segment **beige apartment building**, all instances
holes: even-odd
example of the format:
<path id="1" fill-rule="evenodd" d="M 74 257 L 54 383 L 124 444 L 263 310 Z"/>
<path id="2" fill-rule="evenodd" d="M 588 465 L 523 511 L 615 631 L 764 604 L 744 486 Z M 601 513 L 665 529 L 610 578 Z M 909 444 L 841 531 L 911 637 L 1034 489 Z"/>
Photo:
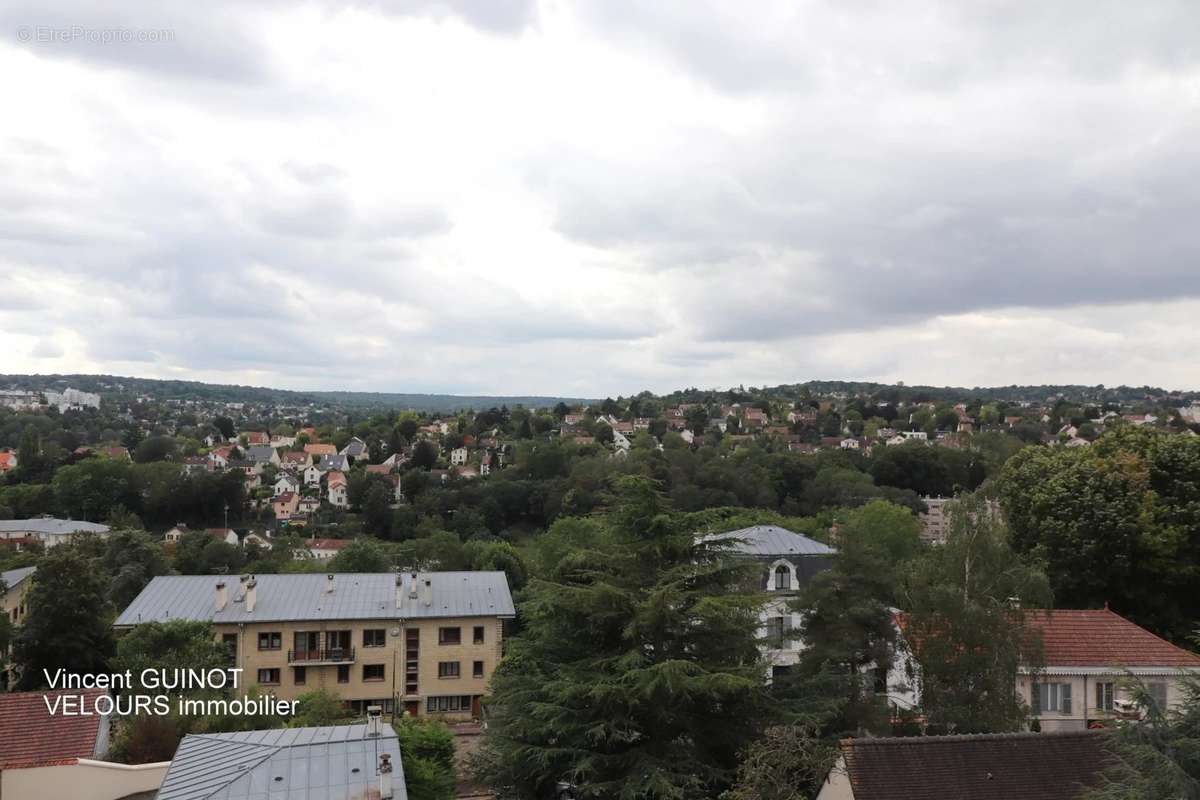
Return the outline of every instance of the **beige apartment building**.
<path id="1" fill-rule="evenodd" d="M 164 576 L 154 578 L 113 624 L 123 630 L 145 622 L 181 619 L 211 621 L 215 635 L 228 646 L 235 666 L 244 669 L 242 687 L 256 686 L 286 701 L 319 687 L 336 693 L 358 712 L 370 705 L 450 720 L 480 716 L 480 700 L 502 655 L 503 622 L 516 614 L 504 572 L 412 572 L 227 576 Z"/>
<path id="2" fill-rule="evenodd" d="M 33 576 L 37 567 L 24 567 L 0 572 L 0 614 L 6 617 L 14 628 L 21 625 L 25 621 L 29 611 L 28 596 L 32 588 Z M 0 691 L 5 690 L 14 684 L 20 677 L 14 664 L 7 658 L 0 658 Z M 9 652 L 0 651 L 0 656 L 9 656 Z M 11 643 L 8 649 L 11 651 Z"/>

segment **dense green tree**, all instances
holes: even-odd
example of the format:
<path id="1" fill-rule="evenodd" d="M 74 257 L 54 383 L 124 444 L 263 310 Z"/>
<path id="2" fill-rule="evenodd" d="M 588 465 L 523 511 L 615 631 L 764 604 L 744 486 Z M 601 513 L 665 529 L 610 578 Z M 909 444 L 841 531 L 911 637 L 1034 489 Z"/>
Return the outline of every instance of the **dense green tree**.
<path id="1" fill-rule="evenodd" d="M 548 574 L 529 583 L 523 607 L 524 633 L 509 641 L 510 651 L 496 673 L 480 770 L 489 783 L 511 787 L 517 796 L 539 796 L 567 777 L 589 794 L 617 797 L 676 798 L 714 794 L 732 782 L 738 752 L 749 743 L 766 711 L 766 692 L 754 637 L 759 597 L 742 591 L 750 576 L 713 543 L 701 540 L 668 513 L 652 483 L 639 477 L 619 480 L 617 500 L 603 536 L 590 548 L 572 552 Z"/>
<path id="2" fill-rule="evenodd" d="M 1016 549 L 1044 561 L 1059 606 L 1080 608 L 1099 607 L 1107 603 L 1116 611 L 1176 642 L 1185 641 L 1200 618 L 1200 574 L 1193 565 L 1200 563 L 1200 439 L 1135 428 L 1117 428 L 1086 448 L 1028 448 L 1015 455 L 1005 466 L 997 482 Z"/>
<path id="3" fill-rule="evenodd" d="M 224 669 L 227 665 L 227 650 L 215 639 L 210 623 L 200 621 L 172 620 L 167 622 L 152 621 L 138 625 L 122 636 L 118 642 L 112 666 L 116 671 L 130 670 L 137 682 L 134 688 L 152 690 L 152 694 L 160 692 L 156 688 L 141 686 L 141 671 L 148 669 L 169 671 L 187 669 Z"/>
<path id="4" fill-rule="evenodd" d="M 1050 607 L 1052 597 L 1045 574 L 1023 562 L 1010 548 L 1007 529 L 983 496 L 966 494 L 951 504 L 947 541 L 912 564 L 904 578 L 901 607 L 907 609 L 903 636 L 916 668 L 909 678 L 918 686 L 924 713 L 933 727 L 962 733 L 1015 731 L 1021 729 L 1027 718 L 1026 708 L 1012 689 L 1019 666 L 1038 668 L 1041 663 L 1040 643 L 1027 635 L 1023 607 Z"/>
<path id="5" fill-rule="evenodd" d="M 70 544 L 51 548 L 40 561 L 29 596 L 29 614 L 15 639 L 13 660 L 21 669 L 20 688 L 31 689 L 45 685 L 44 669 L 53 674 L 59 668 L 77 673 L 104 672 L 115 649 L 110 625 L 112 610 L 107 598 L 107 580 L 102 567 L 79 546 Z"/>
<path id="6" fill-rule="evenodd" d="M 722 800 L 813 800 L 837 760 L 837 746 L 821 735 L 819 728 L 810 724 L 773 726 L 767 729 L 762 737 L 747 748 L 739 765 L 736 783 L 732 789 L 722 796 Z"/>
<path id="7" fill-rule="evenodd" d="M 330 572 L 361 573 L 367 573 L 388 572 L 391 567 L 391 557 L 380 543 L 369 538 L 361 537 L 355 539 L 345 547 L 330 561 L 329 568 Z"/>
<path id="8" fill-rule="evenodd" d="M 153 577 L 166 574 L 169 566 L 160 542 L 145 531 L 117 530 L 110 533 L 104 543 L 105 550 L 103 560 L 105 574 L 111 577 L 107 597 L 116 609 L 122 609 L 129 604 Z"/>

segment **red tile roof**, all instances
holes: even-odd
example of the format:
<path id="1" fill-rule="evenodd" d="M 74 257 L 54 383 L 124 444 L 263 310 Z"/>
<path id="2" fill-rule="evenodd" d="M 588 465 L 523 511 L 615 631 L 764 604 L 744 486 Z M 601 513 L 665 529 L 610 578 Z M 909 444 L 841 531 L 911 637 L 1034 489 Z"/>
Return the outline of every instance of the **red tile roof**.
<path id="1" fill-rule="evenodd" d="M 1104 734 L 1095 732 L 1069 732 L 917 737 L 842 740 L 841 749 L 855 800 L 929 800 L 934 797 L 961 800 L 1070 800 L 1080 797 L 1086 788 L 1100 783 L 1100 770 L 1111 761 L 1104 748 Z"/>
<path id="2" fill-rule="evenodd" d="M 81 689 L 16 693 L 0 693 L 0 769 L 74 763 L 77 758 L 94 758 L 102 719 L 100 715 L 80 716 L 67 716 L 60 707 L 59 713 L 52 715 L 47 707 L 47 698 L 52 706 L 56 697 L 65 695 L 72 696 L 71 710 L 78 711 L 76 697 L 83 696 L 83 709 L 93 712 L 97 698 L 108 693 L 102 689 Z"/>
<path id="3" fill-rule="evenodd" d="M 310 539 L 305 541 L 305 545 L 310 549 L 329 550 L 338 550 L 342 549 L 350 544 L 352 540 L 338 539 Z"/>
<path id="4" fill-rule="evenodd" d="M 1043 611 L 1031 610 L 1026 613 L 1027 624 L 1042 633 L 1046 666 L 1190 667 L 1200 668 L 1200 656 L 1172 644 L 1108 609 L 1096 610 L 1065 610 Z"/>

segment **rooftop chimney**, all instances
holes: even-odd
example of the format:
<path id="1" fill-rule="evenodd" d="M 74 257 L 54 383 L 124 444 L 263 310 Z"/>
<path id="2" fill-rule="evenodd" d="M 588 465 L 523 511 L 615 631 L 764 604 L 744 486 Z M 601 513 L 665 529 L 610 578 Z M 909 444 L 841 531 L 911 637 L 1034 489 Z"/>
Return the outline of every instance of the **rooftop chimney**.
<path id="1" fill-rule="evenodd" d="M 256 591 L 257 583 L 255 578 L 251 577 L 246 584 L 246 590 L 244 603 L 246 612 L 253 612 L 256 604 Z"/>
<path id="2" fill-rule="evenodd" d="M 403 602 L 404 592 L 403 588 L 402 575 L 398 573 L 395 577 L 395 605 L 397 609 L 402 608 Z"/>
<path id="3" fill-rule="evenodd" d="M 427 607 L 432 605 L 432 594 L 431 579 L 425 578 L 422 587 L 422 602 Z"/>
<path id="4" fill-rule="evenodd" d="M 215 607 L 217 611 L 221 611 L 225 609 L 228 603 L 228 594 L 226 584 L 223 580 L 216 583 L 215 602 Z"/>
<path id="5" fill-rule="evenodd" d="M 409 598 L 415 600 L 418 598 L 418 574 L 414 571 L 411 575 L 411 580 L 409 592 Z"/>
<path id="6" fill-rule="evenodd" d="M 367 707 L 367 735 L 370 737 L 378 737 L 380 734 L 382 707 L 378 705 L 372 705 Z"/>
<path id="7" fill-rule="evenodd" d="M 325 594 L 333 593 L 334 589 L 334 574 L 331 573 L 326 575 Z"/>
<path id="8" fill-rule="evenodd" d="M 379 769 L 379 797 L 383 800 L 391 800 L 393 797 L 392 780 L 392 766 L 390 762 L 390 755 L 386 753 L 380 754 Z"/>

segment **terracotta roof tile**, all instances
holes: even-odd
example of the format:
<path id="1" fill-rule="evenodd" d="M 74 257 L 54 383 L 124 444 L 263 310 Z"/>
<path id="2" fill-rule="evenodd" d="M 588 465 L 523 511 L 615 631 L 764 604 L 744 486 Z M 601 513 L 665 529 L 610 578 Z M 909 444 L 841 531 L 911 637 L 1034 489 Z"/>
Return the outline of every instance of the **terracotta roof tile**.
<path id="1" fill-rule="evenodd" d="M 1200 656 L 1172 644 L 1108 609 L 1096 610 L 1079 610 L 1027 611 L 1026 616 L 1027 624 L 1042 633 L 1046 666 L 1194 667 L 1200 668 Z"/>
<path id="2" fill-rule="evenodd" d="M 56 696 L 84 696 L 83 707 L 89 711 L 94 710 L 95 699 L 108 693 L 102 689 L 81 689 L 0 694 L 0 769 L 72 763 L 76 758 L 94 758 L 102 718 L 98 715 L 84 716 L 50 715 L 46 697 L 52 705 Z"/>
<path id="3" fill-rule="evenodd" d="M 1099 780 L 1099 771 L 1111 761 L 1104 751 L 1104 734 L 1097 732 L 1070 732 L 866 739 L 844 740 L 841 749 L 855 800 L 1015 800 L 1074 800 Z"/>

